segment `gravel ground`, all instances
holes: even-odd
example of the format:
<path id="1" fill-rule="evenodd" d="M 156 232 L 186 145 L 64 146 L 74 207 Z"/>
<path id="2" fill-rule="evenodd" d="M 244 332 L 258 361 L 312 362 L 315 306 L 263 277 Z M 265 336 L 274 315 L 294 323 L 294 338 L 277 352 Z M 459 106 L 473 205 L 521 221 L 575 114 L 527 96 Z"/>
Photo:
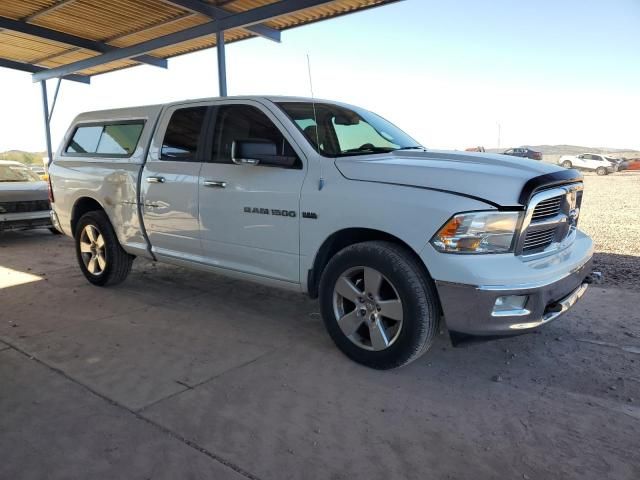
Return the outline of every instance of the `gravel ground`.
<path id="1" fill-rule="evenodd" d="M 640 288 L 640 170 L 631 172 L 622 172 L 602 177 L 589 173 L 585 174 L 585 190 L 581 212 L 579 226 L 595 240 L 595 265 L 605 276 L 604 285 L 615 285 L 627 288 Z"/>

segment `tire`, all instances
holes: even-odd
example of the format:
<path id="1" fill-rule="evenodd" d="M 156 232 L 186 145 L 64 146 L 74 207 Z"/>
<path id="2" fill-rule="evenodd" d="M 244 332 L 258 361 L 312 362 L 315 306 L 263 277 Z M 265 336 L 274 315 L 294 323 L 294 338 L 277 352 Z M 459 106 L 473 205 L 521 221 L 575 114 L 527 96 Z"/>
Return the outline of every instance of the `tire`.
<path id="1" fill-rule="evenodd" d="M 567 160 L 564 160 L 561 165 L 565 168 L 572 168 L 572 162 Z"/>
<path id="2" fill-rule="evenodd" d="M 417 359 L 429 349 L 437 333 L 440 311 L 434 284 L 409 251 L 394 243 L 382 241 L 369 241 L 347 247 L 336 254 L 328 263 L 322 274 L 319 287 L 320 308 L 327 331 L 339 349 L 352 360 L 372 368 L 384 370 L 400 367 Z M 374 296 L 366 295 L 377 290 Z M 377 279 L 376 274 L 382 277 Z"/>
<path id="3" fill-rule="evenodd" d="M 604 176 L 608 174 L 608 172 L 606 168 L 604 167 L 598 167 L 596 170 L 596 174 L 599 176 Z"/>
<path id="4" fill-rule="evenodd" d="M 75 232 L 75 238 L 76 254 L 79 265 L 84 275 L 90 283 L 99 286 L 115 285 L 124 281 L 130 272 L 134 257 L 124 251 L 118 241 L 112 226 L 106 214 L 102 211 L 92 211 L 83 215 L 78 222 Z"/>

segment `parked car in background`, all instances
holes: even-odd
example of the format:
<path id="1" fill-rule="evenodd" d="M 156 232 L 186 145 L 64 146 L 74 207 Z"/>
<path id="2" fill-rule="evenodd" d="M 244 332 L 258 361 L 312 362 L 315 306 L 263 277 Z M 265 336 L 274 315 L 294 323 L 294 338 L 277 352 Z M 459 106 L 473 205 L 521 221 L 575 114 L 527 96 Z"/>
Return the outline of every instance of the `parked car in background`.
<path id="1" fill-rule="evenodd" d="M 637 158 L 633 159 L 629 159 L 628 161 L 628 165 L 627 169 L 630 170 L 640 170 L 640 158 Z"/>
<path id="2" fill-rule="evenodd" d="M 0 160 L 0 231 L 7 230 L 18 230 L 34 228 L 49 228 L 52 232 L 59 233 L 52 226 L 50 214 L 51 210 L 48 195 L 48 185 L 38 175 L 25 165 L 18 162 Z"/>
<path id="3" fill-rule="evenodd" d="M 70 126 L 49 168 L 54 223 L 67 235 L 74 237 L 78 266 L 89 282 L 102 287 L 125 280 L 136 256 L 223 274 L 317 296 L 326 328 L 337 346 L 354 361 L 379 369 L 398 367 L 414 360 L 428 350 L 440 329 L 471 335 L 508 335 L 535 330 L 560 316 L 581 298 L 591 280 L 593 242 L 577 228 L 583 189 L 581 174 L 548 163 L 523 161 L 502 155 L 428 150 L 392 124 L 367 110 L 340 103 L 288 97 L 227 97 L 80 114 Z M 151 280 L 141 288 L 154 288 Z"/>
<path id="4" fill-rule="evenodd" d="M 606 175 L 617 171 L 617 163 L 607 159 L 608 158 L 601 154 L 583 153 L 585 154 L 573 155 L 564 155 L 559 158 L 558 163 L 565 168 L 573 168 L 594 171 L 599 175 Z"/>
<path id="5" fill-rule="evenodd" d="M 478 147 L 474 147 L 466 148 L 465 151 L 470 152 L 485 152 L 485 148 L 482 146 L 476 146 Z"/>
<path id="6" fill-rule="evenodd" d="M 542 160 L 542 153 L 531 149 L 527 147 L 519 147 L 517 148 L 512 148 L 507 150 L 502 153 L 505 155 L 516 156 L 518 157 L 527 158 L 540 161 Z"/>
<path id="7" fill-rule="evenodd" d="M 625 158 L 620 158 L 608 156 L 605 156 L 605 159 L 615 164 L 617 168 L 615 170 L 620 171 L 628 169 L 629 163 Z"/>

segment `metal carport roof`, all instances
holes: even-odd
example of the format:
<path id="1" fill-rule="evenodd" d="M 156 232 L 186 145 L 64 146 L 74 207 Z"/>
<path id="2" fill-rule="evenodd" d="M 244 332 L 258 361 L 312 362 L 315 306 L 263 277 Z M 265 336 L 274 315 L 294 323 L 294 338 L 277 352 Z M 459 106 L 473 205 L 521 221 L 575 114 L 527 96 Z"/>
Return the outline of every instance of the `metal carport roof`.
<path id="1" fill-rule="evenodd" d="M 167 68 L 167 58 L 215 46 L 218 51 L 218 68 L 220 95 L 226 96 L 226 69 L 224 44 L 258 36 L 279 42 L 283 30 L 350 13 L 395 2 L 400 0 L 111 0 L 0 0 L 0 66 L 32 73 L 33 81 L 41 82 L 46 143 L 49 161 L 52 157 L 50 121 L 56 101 L 61 79 L 89 83 L 91 76 L 142 64 Z M 59 78 L 52 105 L 49 109 L 46 79 Z"/>
<path id="2" fill-rule="evenodd" d="M 280 32 L 290 28 L 393 2 L 398 0 L 109 0 L 1 0 L 0 5 L 0 66 L 34 72 L 34 81 L 74 75 L 68 79 L 86 81 L 90 76 L 142 64 L 167 67 L 166 59 L 178 55 L 257 36 L 280 41 Z"/>

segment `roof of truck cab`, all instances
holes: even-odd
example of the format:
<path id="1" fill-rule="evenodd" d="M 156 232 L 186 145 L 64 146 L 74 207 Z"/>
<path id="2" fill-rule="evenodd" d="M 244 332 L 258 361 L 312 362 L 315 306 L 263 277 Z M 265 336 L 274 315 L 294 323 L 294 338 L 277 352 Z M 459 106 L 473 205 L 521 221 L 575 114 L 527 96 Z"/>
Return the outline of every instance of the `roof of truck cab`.
<path id="1" fill-rule="evenodd" d="M 75 118 L 73 123 L 84 123 L 101 121 L 106 120 L 122 120 L 147 117 L 156 115 L 163 108 L 168 107 L 221 100 L 228 101 L 252 101 L 278 103 L 286 102 L 327 103 L 348 107 L 351 105 L 336 101 L 323 99 L 314 99 L 310 97 L 281 96 L 265 95 L 252 95 L 247 96 L 208 97 L 204 98 L 187 99 L 170 102 L 163 104 L 156 104 L 118 108 L 83 112 Z"/>

